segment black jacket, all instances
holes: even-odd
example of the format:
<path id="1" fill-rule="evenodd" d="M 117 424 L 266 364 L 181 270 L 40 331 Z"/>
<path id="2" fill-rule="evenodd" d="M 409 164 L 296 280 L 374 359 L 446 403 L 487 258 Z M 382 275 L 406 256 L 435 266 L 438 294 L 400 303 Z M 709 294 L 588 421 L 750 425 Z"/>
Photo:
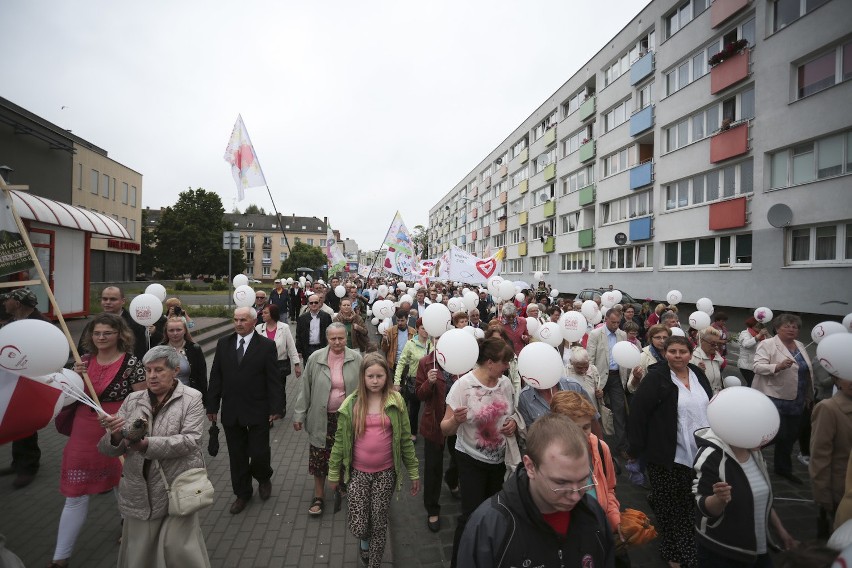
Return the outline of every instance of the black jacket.
<path id="1" fill-rule="evenodd" d="M 190 366 L 190 371 L 189 386 L 201 392 L 202 396 L 206 396 L 207 390 L 207 367 L 206 360 L 201 347 L 197 344 L 193 342 L 187 341 L 184 346 L 185 354 Z"/>
<path id="2" fill-rule="evenodd" d="M 629 446 L 628 453 L 633 458 L 644 456 L 650 462 L 670 470 L 674 463 L 677 445 L 677 427 L 678 387 L 672 382 L 670 369 L 667 362 L 661 362 L 649 366 L 647 374 L 631 399 L 627 430 Z M 699 383 L 704 389 L 709 399 L 713 396 L 709 381 L 701 369 L 694 365 L 688 365 L 698 379 Z"/>
<path id="3" fill-rule="evenodd" d="M 744 563 L 754 563 L 757 558 L 753 496 L 750 484 L 742 468 L 728 445 L 717 437 L 711 428 L 703 428 L 694 433 L 698 449 L 695 462 L 696 478 L 693 489 L 697 505 L 695 515 L 696 541 L 717 554 Z M 731 486 L 731 500 L 719 517 L 712 516 L 705 507 L 705 499 L 713 493 L 713 484 L 723 480 Z M 772 488 L 765 462 L 759 450 L 749 452 L 758 466 L 769 488 L 769 495 L 765 512 L 765 523 L 767 538 L 767 547 L 777 549 L 769 530 L 772 504 Z"/>
<path id="4" fill-rule="evenodd" d="M 528 476 L 524 467 L 518 467 L 513 475 L 505 482 L 502 490 L 479 506 L 469 519 L 459 545 L 458 566 L 462 568 L 491 568 L 533 566 L 549 566 L 611 568 L 615 566 L 614 542 L 604 512 L 594 498 L 587 494 L 573 507 L 567 536 L 563 538 L 543 519 L 530 494 Z"/>
<path id="5" fill-rule="evenodd" d="M 282 320 L 284 315 L 288 314 L 289 308 L 289 297 L 287 289 L 282 289 L 281 294 L 274 289 L 269 292 L 269 303 L 277 305 L 279 309 Z"/>
<path id="6" fill-rule="evenodd" d="M 309 345 L 309 339 L 311 315 L 309 310 L 297 318 L 296 336 L 295 340 L 298 353 L 302 356 L 306 353 Z M 317 313 L 320 321 L 320 347 L 324 347 L 327 345 L 326 330 L 328 326 L 332 323 L 331 315 L 321 310 Z"/>

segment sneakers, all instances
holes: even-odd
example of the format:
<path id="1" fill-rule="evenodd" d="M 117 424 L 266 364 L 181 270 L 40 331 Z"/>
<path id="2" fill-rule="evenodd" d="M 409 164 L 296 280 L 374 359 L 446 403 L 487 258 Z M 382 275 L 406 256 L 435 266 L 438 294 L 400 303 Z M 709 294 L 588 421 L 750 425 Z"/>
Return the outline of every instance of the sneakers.
<path id="1" fill-rule="evenodd" d="M 803 455 L 800 451 L 797 456 L 798 461 L 802 464 L 806 466 L 809 466 L 810 460 L 810 456 L 808 455 Z"/>

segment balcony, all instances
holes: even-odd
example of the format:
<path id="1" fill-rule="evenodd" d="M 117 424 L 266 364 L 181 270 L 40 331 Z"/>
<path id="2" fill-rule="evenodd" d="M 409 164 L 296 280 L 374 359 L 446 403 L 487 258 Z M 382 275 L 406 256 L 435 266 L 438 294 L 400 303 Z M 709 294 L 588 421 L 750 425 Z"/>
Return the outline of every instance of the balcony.
<path id="1" fill-rule="evenodd" d="M 544 181 L 550 181 L 556 177 L 556 164 L 550 164 L 545 167 L 544 172 Z"/>
<path id="2" fill-rule="evenodd" d="M 528 154 L 529 156 L 528 148 L 524 148 L 520 153 L 519 155 L 520 159 L 520 163 L 526 163 L 528 160 Z"/>
<path id="3" fill-rule="evenodd" d="M 749 74 L 749 55 L 752 51 L 745 49 L 735 55 L 712 67 L 710 71 L 711 79 L 711 86 L 710 90 L 711 94 L 716 94 L 726 89 L 747 78 Z"/>
<path id="4" fill-rule="evenodd" d="M 628 170 L 630 173 L 630 182 L 629 189 L 634 190 L 650 185 L 653 181 L 653 162 L 649 161 Z"/>
<path id="5" fill-rule="evenodd" d="M 478 215 L 478 210 L 479 209 L 476 208 L 472 209 L 471 214 L 472 219 L 476 219 Z M 463 222 L 465 222 L 464 219 Z"/>
<path id="6" fill-rule="evenodd" d="M 520 182 L 519 187 L 519 194 L 523 194 L 527 192 L 528 190 L 528 180 L 524 180 Z"/>
<path id="7" fill-rule="evenodd" d="M 505 191 L 500 194 L 499 201 L 501 205 L 503 205 L 507 203 L 508 195 L 509 194 Z"/>
<path id="8" fill-rule="evenodd" d="M 475 187 L 471 188 L 471 197 L 474 198 L 478 196 L 478 186 L 473 186 Z"/>
<path id="9" fill-rule="evenodd" d="M 579 110 L 579 117 L 580 121 L 584 122 L 595 114 L 596 108 L 596 96 L 593 95 L 588 98 L 580 105 Z"/>
<path id="10" fill-rule="evenodd" d="M 519 225 L 522 226 L 527 224 L 528 220 L 528 212 L 526 211 L 521 211 L 519 215 Z"/>
<path id="11" fill-rule="evenodd" d="M 654 52 L 650 51 L 633 63 L 630 70 L 630 86 L 635 85 L 653 73 L 654 69 Z"/>
<path id="12" fill-rule="evenodd" d="M 652 217 L 645 217 L 631 220 L 629 226 L 629 241 L 637 241 L 646 240 L 651 238 L 651 233 Z"/>
<path id="13" fill-rule="evenodd" d="M 499 231 L 504 233 L 507 229 L 507 219 L 504 218 L 499 220 Z"/>
<path id="14" fill-rule="evenodd" d="M 270 258 L 263 258 L 262 261 L 262 266 L 271 266 L 272 264 L 272 259 Z"/>
<path id="15" fill-rule="evenodd" d="M 556 139 L 556 128 L 557 127 L 553 126 L 546 131 L 544 135 L 544 142 L 545 146 L 549 146 L 554 143 L 555 143 Z"/>
<path id="16" fill-rule="evenodd" d="M 635 137 L 653 127 L 654 123 L 654 105 L 650 105 L 633 114 L 630 119 L 630 135 Z"/>
<path id="17" fill-rule="evenodd" d="M 490 237 L 491 233 L 491 229 L 490 226 L 487 226 L 483 228 L 483 237 L 486 238 Z"/>
<path id="18" fill-rule="evenodd" d="M 554 216 L 556 212 L 556 201 L 552 199 L 546 202 L 545 201 L 543 212 L 544 210 L 544 217 L 548 218 Z"/>
<path id="19" fill-rule="evenodd" d="M 271 250 L 272 246 L 272 245 L 271 241 L 265 241 L 262 246 L 262 249 L 265 250 Z"/>
<path id="20" fill-rule="evenodd" d="M 527 241 L 523 241 L 518 244 L 518 255 L 521 256 L 525 256 L 528 254 Z"/>
<path id="21" fill-rule="evenodd" d="M 554 236 L 549 236 L 545 238 L 543 245 L 543 252 L 547 253 L 551 253 L 555 251 L 556 239 Z"/>
<path id="22" fill-rule="evenodd" d="M 579 231 L 578 236 L 578 246 L 582 248 L 589 248 L 595 245 L 594 229 L 590 228 Z"/>
<path id="23" fill-rule="evenodd" d="M 590 140 L 580 146 L 579 151 L 579 156 L 580 162 L 585 162 L 595 157 L 596 149 L 596 140 Z"/>
<path id="24" fill-rule="evenodd" d="M 245 248 L 246 251 L 253 251 L 255 250 L 255 246 L 253 241 L 246 243 Z"/>
<path id="25" fill-rule="evenodd" d="M 710 205 L 709 210 L 709 230 L 722 230 L 738 228 L 746 226 L 747 222 L 747 197 L 743 197 L 716 203 Z"/>
<path id="26" fill-rule="evenodd" d="M 483 208 L 485 213 L 487 213 L 491 211 L 491 201 L 486 201 L 484 204 Z"/>
<path id="27" fill-rule="evenodd" d="M 505 178 L 508 172 L 508 168 L 506 165 L 502 165 L 497 171 L 496 176 L 499 178 Z"/>
<path id="28" fill-rule="evenodd" d="M 487 176 L 489 177 L 484 178 L 482 182 L 483 187 L 486 188 L 490 188 L 491 186 L 491 176 Z"/>
<path id="29" fill-rule="evenodd" d="M 745 154 L 749 151 L 749 127 L 748 120 L 711 136 L 710 163 L 717 163 L 738 156 Z"/>
<path id="30" fill-rule="evenodd" d="M 594 184 L 581 188 L 579 191 L 579 206 L 586 206 L 594 203 L 596 198 L 596 189 Z"/>
<path id="31" fill-rule="evenodd" d="M 462 244 L 466 244 L 467 240 L 466 234 L 465 236 L 464 234 L 460 236 L 460 243 Z M 471 238 L 475 238 L 475 234 L 475 232 L 473 234 L 474 236 Z"/>
<path id="32" fill-rule="evenodd" d="M 716 28 L 720 25 L 725 22 L 749 4 L 749 0 L 714 0 L 711 5 L 711 27 Z"/>

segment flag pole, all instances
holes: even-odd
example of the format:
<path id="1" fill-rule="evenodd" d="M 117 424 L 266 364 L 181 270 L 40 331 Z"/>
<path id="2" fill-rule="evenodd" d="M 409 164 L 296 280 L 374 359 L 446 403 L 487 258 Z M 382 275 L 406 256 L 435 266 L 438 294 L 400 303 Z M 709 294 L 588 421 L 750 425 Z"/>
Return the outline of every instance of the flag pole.
<path id="1" fill-rule="evenodd" d="M 394 221 L 399 214 L 399 211 L 397 210 L 387 231 L 386 230 L 386 235 L 381 244 L 379 248 L 376 256 L 367 277 L 369 279 L 371 277 L 372 271 L 377 261 L 382 248 L 387 240 L 388 235 L 390 231 L 393 226 Z"/>

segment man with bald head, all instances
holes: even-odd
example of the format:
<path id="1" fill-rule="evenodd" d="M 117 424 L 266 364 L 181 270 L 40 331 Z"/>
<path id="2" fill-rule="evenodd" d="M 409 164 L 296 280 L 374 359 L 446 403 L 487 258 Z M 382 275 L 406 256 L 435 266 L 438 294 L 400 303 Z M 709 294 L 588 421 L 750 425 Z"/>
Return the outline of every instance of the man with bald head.
<path id="1" fill-rule="evenodd" d="M 302 361 L 307 361 L 311 354 L 327 345 L 326 329 L 332 322 L 331 316 L 321 309 L 322 305 L 322 298 L 315 293 L 308 297 L 308 310 L 297 319 L 296 340 L 296 347 Z"/>
<path id="2" fill-rule="evenodd" d="M 283 414 L 284 390 L 277 364 L 277 348 L 275 342 L 255 332 L 254 323 L 258 316 L 251 306 L 234 309 L 234 332 L 218 341 L 211 369 L 205 406 L 209 420 L 215 423 L 221 405 L 222 415 L 221 419 L 229 451 L 232 488 L 236 498 L 230 509 L 230 514 L 238 514 L 244 510 L 253 493 L 252 478 L 258 481 L 258 493 L 263 501 L 271 496 L 271 451 L 269 443 L 269 430 L 274 420 L 280 419 Z"/>

